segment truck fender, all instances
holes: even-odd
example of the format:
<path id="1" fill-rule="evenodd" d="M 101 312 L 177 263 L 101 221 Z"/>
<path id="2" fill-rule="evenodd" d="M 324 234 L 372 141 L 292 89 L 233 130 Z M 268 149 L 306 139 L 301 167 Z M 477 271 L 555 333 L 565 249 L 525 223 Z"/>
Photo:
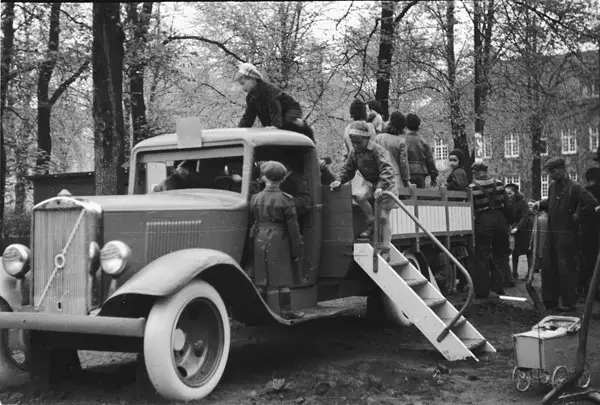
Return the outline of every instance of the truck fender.
<path id="1" fill-rule="evenodd" d="M 175 251 L 158 258 L 148 264 L 134 275 L 108 298 L 102 307 L 99 316 L 125 316 L 146 317 L 155 299 L 161 297 L 170 296 L 194 279 L 199 278 L 204 280 L 213 286 L 219 293 L 231 310 L 232 318 L 246 324 L 264 324 L 277 323 L 288 324 L 289 321 L 282 319 L 269 308 L 246 273 L 232 257 L 218 250 L 198 248 Z M 131 306 L 139 307 L 135 314 L 131 312 Z M 147 298 L 154 298 L 151 302 Z"/>

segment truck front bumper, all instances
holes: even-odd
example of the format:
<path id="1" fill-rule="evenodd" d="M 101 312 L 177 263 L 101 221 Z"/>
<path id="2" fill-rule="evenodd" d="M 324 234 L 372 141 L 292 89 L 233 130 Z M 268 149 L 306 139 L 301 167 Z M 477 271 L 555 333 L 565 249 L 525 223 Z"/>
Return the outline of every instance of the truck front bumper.
<path id="1" fill-rule="evenodd" d="M 142 318 L 108 317 L 103 316 L 85 315 L 66 315 L 38 312 L 29 312 L 24 308 L 17 312 L 4 312 L 0 311 L 0 329 L 19 329 L 88 334 L 133 337 L 143 337 L 146 320 Z"/>

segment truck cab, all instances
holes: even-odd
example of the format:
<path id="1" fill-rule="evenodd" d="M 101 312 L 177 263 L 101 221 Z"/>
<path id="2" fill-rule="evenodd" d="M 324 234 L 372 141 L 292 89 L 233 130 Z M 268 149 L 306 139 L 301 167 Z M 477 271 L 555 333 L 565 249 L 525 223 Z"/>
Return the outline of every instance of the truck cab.
<path id="1" fill-rule="evenodd" d="M 379 262 L 368 240 L 357 245 L 356 236 L 366 227 L 359 209 L 352 202 L 349 184 L 334 192 L 322 184 L 316 144 L 302 134 L 276 129 L 201 129 L 197 119 L 179 120 L 176 133 L 157 136 L 139 143 L 131 152 L 128 195 L 77 197 L 66 191 L 33 207 L 31 245 L 10 245 L 3 253 L 4 272 L 0 276 L 0 379 L 22 368 L 41 378 L 55 378 L 77 369 L 77 350 L 128 351 L 141 353 L 150 380 L 163 397 L 180 401 L 205 398 L 218 384 L 227 362 L 231 338 L 230 318 L 246 324 L 292 324 L 338 313 L 344 308 L 322 305 L 325 301 L 352 296 L 391 296 L 387 314 L 399 323 L 411 319 L 419 327 L 422 310 L 426 320 L 435 305 L 440 321 L 462 316 L 441 301 L 428 265 L 427 250 L 432 258 L 440 253 L 420 242 L 424 236 L 407 213 L 418 214 L 450 249 L 452 243 L 468 243 L 472 232 L 470 202 L 466 193 L 418 195 L 414 188 L 401 191 L 409 210 L 392 212 L 395 263 Z M 301 222 L 305 250 L 300 264 L 306 277 L 289 283 L 292 309 L 304 310 L 307 316 L 296 321 L 279 317 L 278 301 L 260 293 L 247 273 L 249 251 L 249 197 L 257 179 L 257 161 L 280 160 L 306 180 L 313 203 Z M 190 173 L 184 186 L 158 192 L 154 191 L 184 161 Z M 18 330 L 26 361 L 15 362 L 8 332 Z M 483 341 L 469 330 L 450 342 L 462 350 L 461 339 Z M 408 293 L 416 301 L 402 310 Z M 472 355 L 466 345 L 456 358 Z M 440 322 L 436 327 L 454 327 Z"/>

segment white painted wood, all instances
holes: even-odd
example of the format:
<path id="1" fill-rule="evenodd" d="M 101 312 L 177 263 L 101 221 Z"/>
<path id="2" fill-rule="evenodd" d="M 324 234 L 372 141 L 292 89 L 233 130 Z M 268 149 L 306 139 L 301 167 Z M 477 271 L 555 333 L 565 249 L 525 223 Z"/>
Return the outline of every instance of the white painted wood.
<path id="1" fill-rule="evenodd" d="M 472 231 L 472 210 L 470 206 L 449 206 L 449 225 L 450 231 Z"/>
<path id="2" fill-rule="evenodd" d="M 414 290 L 408 283 L 420 280 L 427 280 L 415 267 L 408 263 L 405 257 L 394 247 L 390 248 L 390 263 L 400 263 L 393 268 L 378 255 L 378 273 L 373 273 L 373 247 L 367 243 L 354 243 L 354 259 L 369 276 L 385 293 L 396 306 L 398 311 L 404 314 L 425 336 L 447 360 L 453 361 L 471 358 L 478 361 L 477 357 L 471 352 L 463 341 L 470 342 L 486 340 L 467 320 L 462 326 L 455 328 L 457 335 L 454 331 L 450 331 L 447 337 L 441 342 L 437 342 L 437 338 L 447 324 L 458 311 L 448 301 L 436 308 L 436 312 L 426 305 L 426 301 L 430 302 L 443 299 L 443 295 L 428 282 Z M 482 350 L 489 352 L 497 351 L 487 341 Z"/>
<path id="3" fill-rule="evenodd" d="M 446 219 L 445 206 L 440 206 L 420 205 L 418 209 L 418 218 L 425 228 L 431 232 L 446 232 Z M 424 233 L 420 227 L 419 229 L 419 233 Z"/>
<path id="4" fill-rule="evenodd" d="M 400 208 L 397 208 L 390 211 L 390 222 L 392 226 L 392 235 L 401 234 L 414 234 L 416 229 L 415 224 L 407 214 Z M 415 210 L 413 205 L 407 205 L 407 208 L 410 213 L 414 215 Z"/>

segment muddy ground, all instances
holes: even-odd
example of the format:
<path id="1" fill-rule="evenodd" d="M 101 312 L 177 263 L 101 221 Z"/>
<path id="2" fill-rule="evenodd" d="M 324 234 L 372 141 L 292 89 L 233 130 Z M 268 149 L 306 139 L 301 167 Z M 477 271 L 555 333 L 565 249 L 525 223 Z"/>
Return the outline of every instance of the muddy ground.
<path id="1" fill-rule="evenodd" d="M 514 388 L 510 373 L 515 363 L 511 334 L 528 330 L 540 319 L 528 304 L 518 308 L 496 300 L 477 302 L 469 312 L 469 319 L 497 349 L 497 354 L 481 357 L 479 363 L 471 361 L 452 363 L 445 361 L 415 328 L 373 328 L 364 319 L 366 305 L 363 299 L 349 299 L 350 309 L 341 315 L 307 323 L 288 329 L 281 327 L 258 328 L 237 326 L 233 331 L 232 349 L 225 374 L 216 390 L 206 399 L 194 403 L 211 405 L 222 404 L 414 404 L 539 404 L 549 388 L 534 383 L 527 393 L 519 393 Z M 159 398 L 136 367 L 135 357 L 129 354 L 79 352 L 85 370 L 78 383 L 65 383 L 50 389 L 27 382 L 21 385 L 0 388 L 1 405 L 18 404 L 52 404 L 71 405 L 94 404 L 175 404 Z M 588 360 L 592 367 L 592 384 L 600 388 L 600 320 L 596 319 L 591 323 Z M 513 294 L 524 295 L 522 281 Z M 459 303 L 463 298 L 455 295 L 451 300 Z"/>

